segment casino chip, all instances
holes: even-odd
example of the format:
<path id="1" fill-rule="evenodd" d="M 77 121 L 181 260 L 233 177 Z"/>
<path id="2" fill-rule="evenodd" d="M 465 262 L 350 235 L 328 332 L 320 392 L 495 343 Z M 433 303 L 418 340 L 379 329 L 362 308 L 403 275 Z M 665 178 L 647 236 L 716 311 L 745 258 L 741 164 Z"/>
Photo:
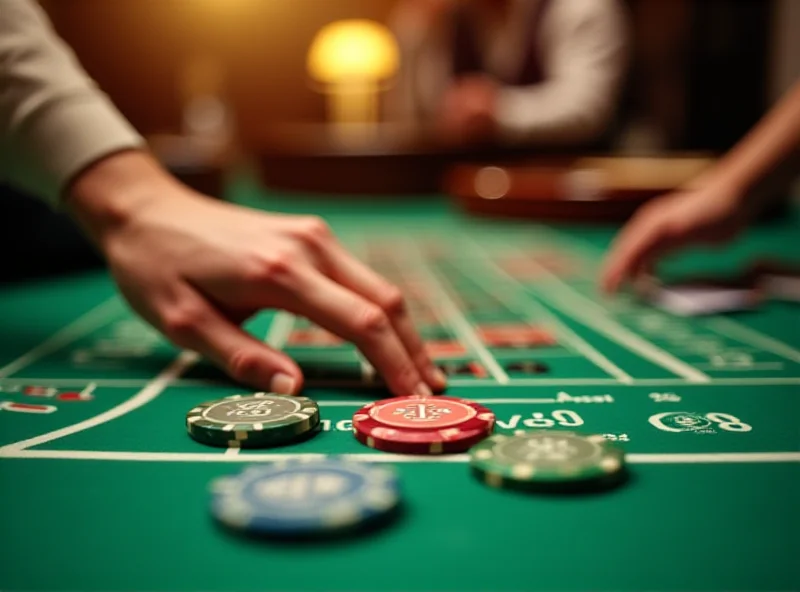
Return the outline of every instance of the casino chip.
<path id="1" fill-rule="evenodd" d="M 393 469 L 334 459 L 302 462 L 298 461 L 252 466 L 237 475 L 217 479 L 211 484 L 212 496 L 211 511 L 216 520 L 234 530 L 251 535 L 285 537 L 321 536 L 350 533 L 367 527 L 380 525 L 397 513 L 401 499 L 398 477 Z"/>
<path id="2" fill-rule="evenodd" d="M 600 435 L 585 435 L 572 432 L 551 430 L 519 432 L 514 435 L 494 435 L 470 449 L 470 463 L 474 474 L 482 481 L 490 486 L 534 490 L 583 488 L 593 486 L 600 488 L 620 482 L 625 473 L 624 451 Z"/>
<path id="3" fill-rule="evenodd" d="M 188 412 L 186 418 L 187 431 L 192 438 L 207 445 L 223 447 L 234 445 L 243 448 L 262 448 L 283 445 L 314 434 L 319 428 L 320 422 L 319 408 L 315 402 L 308 398 L 264 393 L 256 393 L 251 395 L 236 395 L 219 400 L 202 403 Z"/>
<path id="4" fill-rule="evenodd" d="M 353 417 L 353 427 L 356 438 L 368 447 L 388 452 L 415 454 L 435 454 L 464 452 L 491 434 L 494 428 L 495 416 L 489 409 L 467 400 L 441 396 L 422 398 L 414 396 L 407 396 L 388 399 L 368 404 L 357 411 Z"/>

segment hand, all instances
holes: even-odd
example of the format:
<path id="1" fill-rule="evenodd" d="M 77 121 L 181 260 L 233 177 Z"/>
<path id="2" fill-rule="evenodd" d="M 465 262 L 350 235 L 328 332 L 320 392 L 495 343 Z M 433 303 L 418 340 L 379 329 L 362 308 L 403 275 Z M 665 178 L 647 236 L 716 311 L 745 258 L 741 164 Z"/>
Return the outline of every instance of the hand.
<path id="1" fill-rule="evenodd" d="M 302 384 L 302 372 L 291 359 L 243 331 L 238 325 L 261 308 L 283 309 L 306 318 L 355 343 L 396 395 L 426 394 L 445 387 L 444 375 L 434 367 L 412 325 L 399 290 L 350 255 L 319 218 L 267 214 L 221 202 L 197 194 L 168 177 L 152 159 L 140 152 L 127 152 L 107 158 L 80 175 L 71 188 L 67 203 L 104 253 L 122 293 L 137 312 L 179 346 L 199 352 L 220 366 L 234 379 L 260 389 L 287 394 L 297 394 Z"/>
<path id="2" fill-rule="evenodd" d="M 452 85 L 445 93 L 441 103 L 439 118 L 439 124 L 440 132 L 446 140 L 461 142 L 481 141 L 491 138 L 494 134 L 496 125 L 494 117 L 498 91 L 497 84 L 490 78 L 483 76 L 470 76 L 461 79 Z"/>
<path id="3" fill-rule="evenodd" d="M 634 278 L 649 269 L 668 252 L 696 243 L 717 244 L 731 239 L 744 227 L 747 217 L 747 212 L 740 192 L 720 185 L 710 184 L 703 188 L 665 195 L 641 207 L 616 238 L 605 263 L 601 281 L 603 289 L 608 292 L 615 292 L 623 281 Z"/>

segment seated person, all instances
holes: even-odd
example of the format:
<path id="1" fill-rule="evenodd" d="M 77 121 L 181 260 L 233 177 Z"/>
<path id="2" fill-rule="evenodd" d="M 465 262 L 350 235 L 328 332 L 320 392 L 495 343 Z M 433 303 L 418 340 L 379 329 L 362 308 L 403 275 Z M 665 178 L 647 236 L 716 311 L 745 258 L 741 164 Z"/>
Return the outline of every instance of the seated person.
<path id="1" fill-rule="evenodd" d="M 386 108 L 388 119 L 433 126 L 444 139 L 457 142 L 489 141 L 512 146 L 544 144 L 585 145 L 600 140 L 614 116 L 619 88 L 626 68 L 627 28 L 622 4 L 614 0 L 404 0 L 390 20 L 401 47 L 403 66 L 396 85 L 388 95 Z"/>

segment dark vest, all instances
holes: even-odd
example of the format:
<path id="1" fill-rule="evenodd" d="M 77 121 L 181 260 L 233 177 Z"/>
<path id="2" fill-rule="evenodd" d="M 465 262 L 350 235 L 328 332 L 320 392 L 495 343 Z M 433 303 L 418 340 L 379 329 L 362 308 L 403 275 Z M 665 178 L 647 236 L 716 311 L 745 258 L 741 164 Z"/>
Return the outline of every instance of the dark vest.
<path id="1" fill-rule="evenodd" d="M 453 74 L 456 78 L 472 74 L 479 74 L 488 73 L 484 65 L 478 40 L 476 19 L 472 18 L 468 4 L 460 3 L 454 10 L 453 25 L 452 54 L 453 58 L 452 67 Z M 524 86 L 538 84 L 544 81 L 546 76 L 543 64 L 543 58 L 539 53 L 536 41 L 539 37 L 543 20 L 551 0 L 539 0 L 528 21 L 525 39 L 530 40 L 525 57 L 523 67 L 511 78 L 494 76 L 502 83 L 509 86 Z"/>

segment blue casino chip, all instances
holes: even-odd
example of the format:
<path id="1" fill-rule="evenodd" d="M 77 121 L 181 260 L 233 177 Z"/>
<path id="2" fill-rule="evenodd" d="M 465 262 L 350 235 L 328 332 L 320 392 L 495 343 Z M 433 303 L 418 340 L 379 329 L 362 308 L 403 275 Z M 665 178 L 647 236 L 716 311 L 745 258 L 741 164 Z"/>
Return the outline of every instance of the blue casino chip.
<path id="1" fill-rule="evenodd" d="M 400 505 L 400 491 L 397 473 L 391 468 L 335 459 L 282 462 L 248 467 L 238 475 L 220 478 L 212 483 L 212 514 L 222 524 L 237 531 L 253 535 L 278 536 L 300 536 L 337 533 L 356 529 L 376 522 L 381 518 L 390 516 Z"/>

